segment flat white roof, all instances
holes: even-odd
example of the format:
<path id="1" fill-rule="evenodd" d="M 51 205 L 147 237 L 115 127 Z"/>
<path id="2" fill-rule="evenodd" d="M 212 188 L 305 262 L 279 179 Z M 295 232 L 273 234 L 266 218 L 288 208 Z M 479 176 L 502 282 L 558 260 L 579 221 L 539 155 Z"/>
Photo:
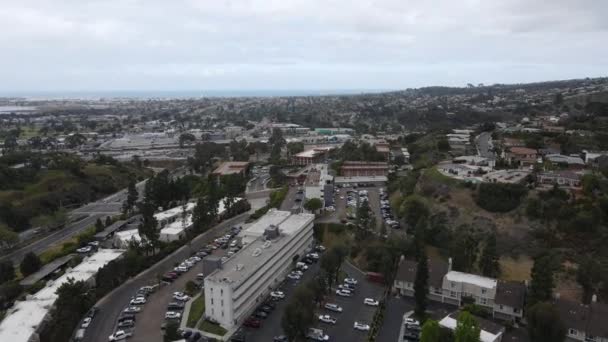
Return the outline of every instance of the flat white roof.
<path id="1" fill-rule="evenodd" d="M 169 218 L 174 217 L 181 214 L 182 212 L 182 206 L 180 206 L 155 214 L 154 216 L 158 221 Z M 196 205 L 196 203 L 192 202 L 188 202 L 186 205 L 186 211 L 190 211 L 193 210 Z"/>
<path id="2" fill-rule="evenodd" d="M 457 320 L 449 316 L 445 316 L 439 323 L 439 325 L 449 329 L 451 330 L 455 330 L 457 325 Z M 483 342 L 493 342 L 497 341 L 501 334 L 499 334 L 495 335 L 489 332 L 484 330 L 480 330 L 480 341 Z"/>
<path id="3" fill-rule="evenodd" d="M 228 284 L 235 289 L 250 276 L 259 270 L 260 266 L 267 262 L 285 245 L 290 242 L 293 236 L 304 228 L 315 219 L 313 214 L 293 214 L 279 226 L 280 236 L 267 242 L 264 237 L 258 237 L 231 257 L 223 264 L 221 269 L 218 269 L 210 274 L 205 281 Z"/>
<path id="4" fill-rule="evenodd" d="M 96 275 L 98 270 L 111 261 L 121 256 L 126 251 L 114 249 L 101 249 L 89 257 L 84 259 L 81 264 L 68 271 L 55 281 L 49 281 L 46 286 L 35 294 L 27 297 L 25 301 L 16 302 L 14 306 L 7 312 L 7 316 L 0 324 L 0 341 L 21 342 L 27 342 L 34 333 L 49 311 L 53 306 L 58 296 L 55 291 L 71 277 L 76 281 L 87 281 Z"/>
<path id="5" fill-rule="evenodd" d="M 186 217 L 185 224 L 181 218 L 172 223 L 168 225 L 164 228 L 160 230 L 161 235 L 162 234 L 171 235 L 175 235 L 179 234 L 183 231 L 193 225 L 192 215 L 190 214 Z"/>
<path id="6" fill-rule="evenodd" d="M 455 271 L 451 271 L 446 274 L 446 279 L 449 281 L 465 283 L 473 284 L 485 288 L 496 288 L 497 284 L 497 279 L 489 278 L 473 274 L 466 273 Z"/>
<path id="7" fill-rule="evenodd" d="M 266 228 L 267 228 L 271 225 L 275 225 L 277 226 L 288 218 L 292 214 L 287 211 L 282 211 L 274 209 L 270 209 L 267 213 L 242 232 L 243 235 L 256 236 L 261 236 Z"/>

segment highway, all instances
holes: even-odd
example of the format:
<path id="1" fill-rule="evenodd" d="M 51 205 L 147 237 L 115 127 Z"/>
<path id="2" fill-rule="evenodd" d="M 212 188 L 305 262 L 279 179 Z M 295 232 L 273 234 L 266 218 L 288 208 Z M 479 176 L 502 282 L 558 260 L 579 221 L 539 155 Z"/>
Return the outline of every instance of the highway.
<path id="1" fill-rule="evenodd" d="M 244 213 L 221 223 L 193 239 L 190 245 L 187 244 L 151 267 L 128 281 L 111 292 L 99 301 L 96 305 L 99 311 L 87 329 L 84 340 L 86 342 L 107 342 L 109 336 L 113 333 L 117 318 L 131 298 L 140 287 L 153 284 L 157 282 L 157 275 L 161 275 L 173 269 L 175 264 L 184 260 L 190 256 L 193 252 L 197 251 L 220 234 L 224 234 L 231 226 L 240 225 L 245 222 L 250 213 Z M 150 326 L 150 329 L 158 329 L 158 334 L 153 334 L 158 340 L 150 340 L 150 342 L 161 342 L 160 326 Z M 137 336 L 135 336 L 131 341 L 136 341 Z M 147 310 L 144 305 L 143 310 Z M 203 267 L 199 265 L 195 267 Z"/>
<path id="2" fill-rule="evenodd" d="M 25 246 L 0 257 L 0 261 L 9 259 L 16 264 L 20 263 L 26 253 L 33 252 L 39 255 L 50 247 L 63 242 L 71 238 L 94 224 L 99 217 L 104 221 L 106 216 L 113 216 L 120 213 L 122 204 L 126 197 L 126 188 L 116 193 L 105 198 L 85 205 L 70 212 L 68 217 L 73 218 L 83 217 L 77 221 L 69 223 L 62 229 L 48 235 Z M 141 196 L 146 181 L 142 181 L 135 186 Z"/>

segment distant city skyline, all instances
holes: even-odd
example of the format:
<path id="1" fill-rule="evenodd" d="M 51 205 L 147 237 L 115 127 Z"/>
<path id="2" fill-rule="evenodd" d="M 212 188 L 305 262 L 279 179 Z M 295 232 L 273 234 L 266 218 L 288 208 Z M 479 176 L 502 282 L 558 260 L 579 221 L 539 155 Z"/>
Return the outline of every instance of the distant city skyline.
<path id="1" fill-rule="evenodd" d="M 40 92 L 106 92 L 125 91 L 162 92 L 285 91 L 289 92 L 350 90 L 377 91 L 397 90 L 427 86 L 464 86 L 468 83 L 522 83 L 564 79 L 607 76 L 608 65 L 608 22 L 604 17 L 608 10 L 608 2 L 600 0 L 567 1 L 515 0 L 510 1 L 450 0 L 413 1 L 391 0 L 372 1 L 320 0 L 247 0 L 217 1 L 195 0 L 160 1 L 84 0 L 6 0 L 0 9 L 0 43 L 4 47 L 0 59 L 0 95 L 25 94 Z"/>

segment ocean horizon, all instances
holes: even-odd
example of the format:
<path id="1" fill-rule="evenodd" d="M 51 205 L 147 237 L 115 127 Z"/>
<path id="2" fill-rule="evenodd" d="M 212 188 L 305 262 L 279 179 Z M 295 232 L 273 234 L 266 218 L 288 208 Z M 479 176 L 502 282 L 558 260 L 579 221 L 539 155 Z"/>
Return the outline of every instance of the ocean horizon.
<path id="1" fill-rule="evenodd" d="M 274 89 L 266 89 L 264 90 L 177 90 L 173 91 L 169 90 L 116 90 L 94 91 L 28 91 L 0 92 L 0 98 L 5 98 L 14 97 L 36 99 L 88 99 L 111 98 L 137 98 L 141 99 L 150 98 L 194 98 L 217 97 L 274 97 L 297 96 L 351 95 L 369 93 L 376 93 L 393 91 L 389 89 Z"/>

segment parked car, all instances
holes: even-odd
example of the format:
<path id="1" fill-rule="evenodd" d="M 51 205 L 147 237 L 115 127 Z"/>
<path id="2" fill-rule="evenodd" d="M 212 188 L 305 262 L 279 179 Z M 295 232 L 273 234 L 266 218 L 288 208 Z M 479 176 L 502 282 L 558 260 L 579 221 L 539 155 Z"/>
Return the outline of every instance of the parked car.
<path id="1" fill-rule="evenodd" d="M 353 295 L 351 291 L 343 289 L 338 289 L 337 291 L 336 289 L 336 294 L 340 296 L 347 297 L 349 297 Z"/>
<path id="2" fill-rule="evenodd" d="M 365 305 L 374 306 L 378 306 L 379 304 L 379 302 L 378 301 L 371 298 L 366 298 L 364 299 L 364 303 Z"/>
<path id="3" fill-rule="evenodd" d="M 117 325 L 118 328 L 130 328 L 134 326 L 135 325 L 135 321 L 133 320 L 126 320 L 119 322 Z"/>
<path id="4" fill-rule="evenodd" d="M 185 306 L 183 302 L 170 302 L 167 307 L 168 310 L 170 311 L 174 311 L 179 310 L 179 311 L 183 310 Z"/>
<path id="5" fill-rule="evenodd" d="M 255 328 L 259 328 L 261 325 L 261 321 L 257 319 L 253 318 L 250 318 L 246 319 L 243 325 L 247 327 Z"/>
<path id="6" fill-rule="evenodd" d="M 278 335 L 280 336 L 276 336 L 273 338 L 273 342 L 288 342 L 288 340 L 287 336 L 283 335 Z"/>
<path id="7" fill-rule="evenodd" d="M 141 311 L 141 307 L 137 306 L 129 306 L 122 311 L 125 313 L 139 313 Z"/>
<path id="8" fill-rule="evenodd" d="M 175 292 L 173 295 L 173 298 L 179 301 L 187 301 L 191 298 L 190 297 L 183 293 L 179 292 Z"/>
<path id="9" fill-rule="evenodd" d="M 370 326 L 367 324 L 362 323 L 355 321 L 354 324 L 354 329 L 364 331 L 368 331 L 370 330 Z"/>
<path id="10" fill-rule="evenodd" d="M 330 303 L 326 303 L 324 307 L 329 310 L 331 311 L 338 312 L 342 312 L 343 310 L 344 309 L 336 304 Z"/>
<path id="11" fill-rule="evenodd" d="M 287 278 L 294 280 L 298 280 L 301 279 L 301 276 L 297 274 L 292 272 L 287 275 Z"/>
<path id="12" fill-rule="evenodd" d="M 125 330 L 118 330 L 113 334 L 109 336 L 109 341 L 117 341 L 124 340 L 132 336 L 132 333 L 124 331 Z"/>
<path id="13" fill-rule="evenodd" d="M 90 246 L 86 246 L 84 247 L 78 248 L 76 251 L 83 254 L 88 253 L 92 251 L 92 247 Z"/>
<path id="14" fill-rule="evenodd" d="M 271 297 L 275 299 L 281 299 L 285 298 L 285 294 L 281 291 L 272 291 L 270 294 Z"/>
<path id="15" fill-rule="evenodd" d="M 130 302 L 131 305 L 144 305 L 146 303 L 146 299 L 143 297 L 139 297 L 132 299 Z"/>
<path id="16" fill-rule="evenodd" d="M 336 324 L 336 322 L 337 320 L 329 315 L 322 315 L 318 316 L 319 321 L 330 324 Z"/>
<path id="17" fill-rule="evenodd" d="M 353 285 L 357 285 L 358 281 L 356 279 L 352 278 L 345 278 L 344 281 L 344 283 Z"/>
<path id="18" fill-rule="evenodd" d="M 92 318 L 90 317 L 85 317 L 81 325 L 81 328 L 86 329 L 90 324 L 92 320 Z"/>
<path id="19" fill-rule="evenodd" d="M 257 318 L 264 319 L 268 317 L 268 314 L 265 312 L 261 310 L 259 310 L 255 312 L 254 315 Z"/>
<path id="20" fill-rule="evenodd" d="M 181 314 L 180 312 L 168 311 L 165 315 L 165 319 L 177 319 L 181 318 Z"/>

